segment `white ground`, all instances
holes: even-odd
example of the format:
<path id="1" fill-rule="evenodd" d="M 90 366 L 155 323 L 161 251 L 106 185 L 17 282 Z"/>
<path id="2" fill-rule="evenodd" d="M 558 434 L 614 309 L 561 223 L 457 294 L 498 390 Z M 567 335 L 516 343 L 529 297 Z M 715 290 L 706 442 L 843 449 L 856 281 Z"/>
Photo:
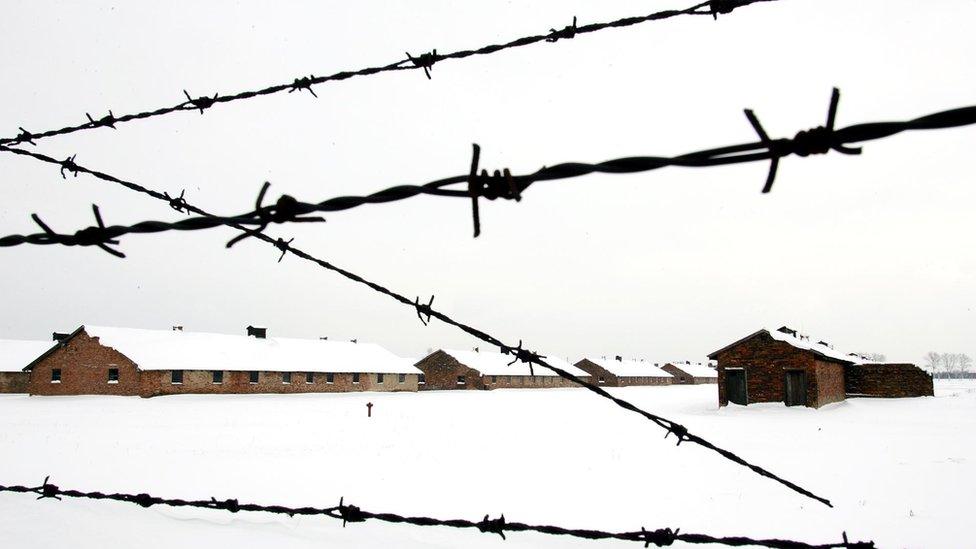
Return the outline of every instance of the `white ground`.
<path id="1" fill-rule="evenodd" d="M 667 526 L 713 534 L 790 537 L 811 542 L 836 542 L 845 529 L 853 539 L 874 539 L 882 547 L 961 547 L 972 543 L 969 532 L 976 484 L 976 384 L 964 381 L 937 382 L 936 398 L 893 400 L 854 400 L 817 410 L 764 406 L 716 410 L 715 386 L 630 388 L 614 390 L 623 397 L 682 422 L 694 431 L 835 501 L 831 510 L 688 443 L 678 448 L 650 423 L 580 389 L 421 393 L 261 396 L 181 396 L 154 398 L 0 396 L 0 484 L 39 484 L 48 473 L 57 485 L 86 490 L 144 492 L 182 498 L 234 497 L 250 502 L 329 506 L 345 495 L 347 501 L 375 511 L 475 519 L 504 512 L 508 520 L 624 530 Z M 346 527 L 327 517 L 291 518 L 260 514 L 175 509 L 83 500 L 37 501 L 30 495 L 0 493 L 0 547 L 328 547 L 641 547 L 634 543 L 576 541 L 533 534 L 510 534 L 507 542 L 479 532 L 368 523 Z M 374 402 L 374 417 L 367 420 L 365 402 Z"/>

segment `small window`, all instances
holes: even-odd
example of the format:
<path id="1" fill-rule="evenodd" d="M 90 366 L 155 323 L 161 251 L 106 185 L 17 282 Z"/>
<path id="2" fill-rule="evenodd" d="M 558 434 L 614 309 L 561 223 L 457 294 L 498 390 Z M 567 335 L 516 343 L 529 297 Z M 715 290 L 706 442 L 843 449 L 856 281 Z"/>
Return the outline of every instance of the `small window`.
<path id="1" fill-rule="evenodd" d="M 311 372 L 307 372 L 305 376 L 305 383 L 308 384 L 313 384 L 314 382 L 314 374 Z"/>
<path id="2" fill-rule="evenodd" d="M 406 374 L 399 374 L 398 377 L 398 383 L 405 383 L 406 378 Z"/>
<path id="3" fill-rule="evenodd" d="M 354 373 L 352 374 L 353 378 L 352 381 L 354 384 L 358 384 L 360 381 L 360 374 L 358 373 Z"/>
<path id="4" fill-rule="evenodd" d="M 110 368 L 108 371 L 108 383 L 118 384 L 119 379 L 119 370 L 116 368 Z"/>
<path id="5" fill-rule="evenodd" d="M 61 369 L 52 369 L 51 374 L 51 382 L 54 383 L 61 383 Z"/>
<path id="6" fill-rule="evenodd" d="M 419 374 L 418 379 L 418 384 L 425 384 L 426 382 L 425 374 Z"/>
<path id="7" fill-rule="evenodd" d="M 380 373 L 378 374 L 377 375 L 377 383 L 383 383 L 384 381 L 384 374 Z"/>
<path id="8" fill-rule="evenodd" d="M 490 379 L 491 379 L 491 383 L 493 384 L 497 383 L 497 376 L 493 375 L 492 375 Z"/>
<path id="9" fill-rule="evenodd" d="M 326 384 L 330 384 L 334 383 L 334 373 L 326 373 Z"/>
<path id="10" fill-rule="evenodd" d="M 463 385 L 466 383 L 465 376 L 461 375 L 462 376 L 457 376 L 457 384 L 459 385 Z"/>
<path id="11" fill-rule="evenodd" d="M 252 384 L 257 384 L 259 381 L 259 372 L 257 371 L 250 371 L 249 374 L 249 383 Z"/>
<path id="12" fill-rule="evenodd" d="M 217 384 L 222 384 L 223 380 L 223 371 L 212 371 L 212 383 Z"/>
<path id="13" fill-rule="evenodd" d="M 600 376 L 598 382 L 602 384 L 603 383 L 605 383 L 605 378 L 602 376 Z"/>
<path id="14" fill-rule="evenodd" d="M 183 370 L 172 370 L 171 373 L 171 384 L 183 384 Z"/>
<path id="15" fill-rule="evenodd" d="M 289 372 L 283 372 L 282 375 L 282 383 L 285 384 L 290 384 L 291 382 L 291 373 Z"/>

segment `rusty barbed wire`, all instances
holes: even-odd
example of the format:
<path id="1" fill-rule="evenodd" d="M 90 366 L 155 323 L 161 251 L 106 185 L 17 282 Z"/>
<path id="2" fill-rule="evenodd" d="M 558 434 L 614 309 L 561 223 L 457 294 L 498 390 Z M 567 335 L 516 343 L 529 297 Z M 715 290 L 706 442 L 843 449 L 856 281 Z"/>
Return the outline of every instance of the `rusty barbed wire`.
<path id="1" fill-rule="evenodd" d="M 762 193 L 771 192 L 781 159 L 793 155 L 803 157 L 836 151 L 845 154 L 860 154 L 861 150 L 848 145 L 882 138 L 906 131 L 949 128 L 976 124 L 976 106 L 948 110 L 905 121 L 868 123 L 837 129 L 835 124 L 840 95 L 836 87 L 832 93 L 825 125 L 797 132 L 793 138 L 771 139 L 752 110 L 745 109 L 747 119 L 759 137 L 760 141 L 704 150 L 673 157 L 648 156 L 620 158 L 593 164 L 580 162 L 563 163 L 523 175 L 512 175 L 509 169 L 479 172 L 480 146 L 474 144 L 469 174 L 435 180 L 421 185 L 399 185 L 364 196 L 341 196 L 314 203 L 303 202 L 284 194 L 272 205 L 261 204 L 270 184 L 265 183 L 259 194 L 254 209 L 237 215 L 192 217 L 173 222 L 146 221 L 132 225 L 90 226 L 71 234 L 57 233 L 42 225 L 43 232 L 27 235 L 11 235 L 0 238 L 0 248 L 25 244 L 79 246 L 104 246 L 127 234 L 203 230 L 225 225 L 254 226 L 259 233 L 271 224 L 324 221 L 322 217 L 308 216 L 313 213 L 342 211 L 369 204 L 379 204 L 403 200 L 420 195 L 429 195 L 471 199 L 475 238 L 481 231 L 479 199 L 520 201 L 524 191 L 537 182 L 567 179 L 593 173 L 626 174 L 645 172 L 672 166 L 704 168 L 769 160 L 770 167 Z M 74 156 L 60 161 L 37 152 L 0 146 L 0 150 L 31 157 L 60 166 L 62 178 L 67 170 L 75 175 L 86 170 L 77 165 Z M 182 194 L 175 199 L 163 194 L 176 211 L 184 211 L 185 201 Z M 228 247 L 247 237 L 249 233 L 230 240 Z M 467 185 L 465 190 L 446 187 Z M 41 224 L 35 213 L 35 222 Z"/>
<path id="2" fill-rule="evenodd" d="M 579 529 L 548 525 L 536 525 L 508 521 L 503 514 L 493 520 L 487 513 L 481 521 L 462 519 L 443 519 L 421 516 L 408 516 L 391 513 L 372 512 L 345 502 L 343 497 L 337 506 L 320 508 L 244 503 L 235 498 L 225 499 L 193 500 L 157 497 L 144 492 L 139 494 L 90 492 L 61 488 L 49 482 L 48 476 L 41 486 L 0 485 L 0 492 L 20 493 L 37 495 L 39 499 L 53 499 L 61 501 L 61 497 L 113 501 L 138 505 L 147 508 L 157 505 L 206 509 L 230 512 L 262 512 L 290 516 L 326 516 L 343 522 L 343 528 L 349 523 L 360 523 L 372 520 L 391 523 L 428 527 L 446 527 L 476 530 L 482 533 L 495 534 L 506 540 L 505 533 L 530 532 L 592 540 L 611 539 L 643 543 L 646 548 L 652 544 L 659 547 L 671 545 L 677 541 L 693 544 L 715 544 L 731 546 L 757 546 L 778 549 L 874 549 L 874 541 L 850 542 L 845 531 L 840 542 L 817 544 L 785 539 L 715 536 L 704 534 L 681 532 L 679 528 L 661 528 L 647 531 L 643 526 L 639 531 L 617 532 L 589 529 Z"/>
<path id="3" fill-rule="evenodd" d="M 708 15 L 727 14 L 738 8 L 761 2 L 773 2 L 779 0 L 707 0 L 684 9 L 659 11 L 648 15 L 623 18 L 612 21 L 579 26 L 574 25 L 560 31 L 553 30 L 546 34 L 527 36 L 504 43 L 484 46 L 479 48 L 438 54 L 436 49 L 415 57 L 408 53 L 406 59 L 383 65 L 339 72 L 326 76 L 317 77 L 313 75 L 295 78 L 289 83 L 273 85 L 260 89 L 229 94 L 193 97 L 187 91 L 182 90 L 187 100 L 176 105 L 130 114 L 115 116 L 110 111 L 108 116 L 97 120 L 88 115 L 88 122 L 61 128 L 31 133 L 20 126 L 20 133 L 13 137 L 0 138 L 0 145 L 33 144 L 40 139 L 104 127 L 114 128 L 118 124 L 168 115 L 177 112 L 198 110 L 200 114 L 216 105 L 280 93 L 306 90 L 315 96 L 312 86 L 328 82 L 394 71 L 422 69 L 430 80 L 433 64 L 448 60 L 459 60 L 474 56 L 488 55 L 509 49 L 527 46 L 541 42 L 554 42 L 560 38 L 572 38 L 579 35 L 615 28 L 619 28 L 686 15 Z"/>
<path id="4" fill-rule="evenodd" d="M 499 348 L 504 353 L 513 355 L 516 360 L 543 367 L 570 381 L 587 389 L 627 410 L 640 415 L 666 431 L 665 437 L 676 434 L 678 444 L 685 441 L 693 443 L 713 451 L 732 462 L 749 469 L 759 475 L 779 483 L 797 493 L 832 507 L 830 501 L 798 485 L 746 460 L 732 452 L 718 446 L 695 434 L 679 423 L 644 410 L 629 402 L 613 395 L 605 390 L 545 361 L 542 354 L 523 348 L 521 340 L 518 346 L 507 345 L 497 338 L 474 327 L 456 320 L 432 307 L 432 301 L 427 304 L 420 303 L 419 299 L 411 300 L 405 296 L 368 279 L 300 250 L 281 238 L 274 238 L 259 230 L 252 229 L 242 224 L 230 222 L 225 225 L 242 231 L 247 236 L 263 241 L 281 252 L 279 261 L 288 253 L 324 268 L 391 298 L 415 311 L 423 322 L 435 318 L 487 343 Z M 111 175 L 78 165 L 78 171 L 108 182 L 115 183 L 165 202 L 172 207 L 172 199 L 169 195 Z M 183 199 L 181 206 L 187 211 L 206 217 L 217 217 Z M 58 160 L 36 153 L 13 149 L 9 150 L 56 164 Z M 109 229 L 95 227 L 95 231 Z M 227 246 L 239 240 L 235 238 Z M 85 241 L 77 245 L 87 245 Z"/>

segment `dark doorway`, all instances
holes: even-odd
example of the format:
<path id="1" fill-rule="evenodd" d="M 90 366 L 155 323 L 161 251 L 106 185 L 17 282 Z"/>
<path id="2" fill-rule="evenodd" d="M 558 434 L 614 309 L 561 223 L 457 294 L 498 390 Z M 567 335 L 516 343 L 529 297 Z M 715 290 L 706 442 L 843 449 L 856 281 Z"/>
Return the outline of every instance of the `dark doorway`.
<path id="1" fill-rule="evenodd" d="M 806 406 L 807 387 L 806 378 L 806 372 L 801 370 L 791 370 L 786 372 L 786 381 L 785 402 L 787 406 Z"/>
<path id="2" fill-rule="evenodd" d="M 744 370 L 726 370 L 726 395 L 729 402 L 736 404 L 743 405 L 747 405 L 746 379 Z"/>

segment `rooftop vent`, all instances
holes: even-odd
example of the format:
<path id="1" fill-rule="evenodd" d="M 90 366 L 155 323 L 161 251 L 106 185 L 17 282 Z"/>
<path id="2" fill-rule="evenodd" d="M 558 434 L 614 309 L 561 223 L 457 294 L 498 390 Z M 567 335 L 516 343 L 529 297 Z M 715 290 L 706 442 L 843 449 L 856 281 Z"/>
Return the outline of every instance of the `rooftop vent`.
<path id="1" fill-rule="evenodd" d="M 358 343 L 358 339 L 351 339 L 350 341 L 355 344 Z"/>
<path id="2" fill-rule="evenodd" d="M 175 331 L 182 332 L 183 330 L 183 326 L 179 325 L 180 326 L 172 326 L 172 330 Z"/>
<path id="3" fill-rule="evenodd" d="M 319 339 L 322 340 L 328 340 L 328 336 L 320 336 Z"/>
<path id="4" fill-rule="evenodd" d="M 473 351 L 477 353 L 480 352 L 479 347 L 475 347 L 474 346 Z"/>
<path id="5" fill-rule="evenodd" d="M 782 326 L 777 330 L 778 332 L 794 336 L 795 337 L 798 335 L 797 330 L 792 329 L 786 326 Z"/>
<path id="6" fill-rule="evenodd" d="M 52 340 L 58 342 L 60 342 L 68 338 L 70 334 L 64 333 L 54 332 L 52 335 Z"/>
<path id="7" fill-rule="evenodd" d="M 622 357 L 620 355 L 616 355 L 615 358 L 616 361 L 621 362 L 622 362 Z"/>
<path id="8" fill-rule="evenodd" d="M 252 336 L 258 339 L 266 339 L 267 333 L 267 328 L 263 327 L 247 326 L 247 335 Z"/>

